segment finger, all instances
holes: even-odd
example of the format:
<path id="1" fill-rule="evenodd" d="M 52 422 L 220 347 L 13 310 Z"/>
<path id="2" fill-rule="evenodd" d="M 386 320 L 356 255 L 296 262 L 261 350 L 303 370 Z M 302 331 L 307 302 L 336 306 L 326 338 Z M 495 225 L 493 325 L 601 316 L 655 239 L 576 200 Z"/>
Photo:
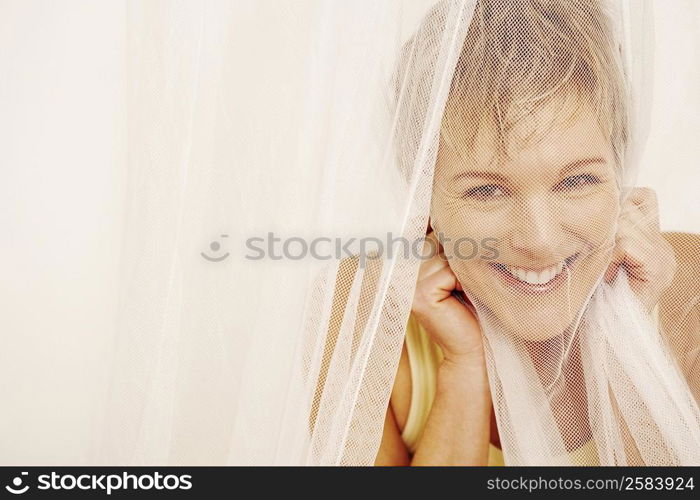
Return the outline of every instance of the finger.
<path id="1" fill-rule="evenodd" d="M 418 287 L 423 298 L 429 302 L 439 302 L 450 297 L 453 290 L 455 290 L 458 282 L 449 267 L 445 266 L 444 268 L 422 278 Z"/>
<path id="2" fill-rule="evenodd" d="M 437 255 L 441 260 L 446 261 L 449 259 L 446 256 L 444 246 L 441 241 L 438 233 L 432 232 L 429 236 L 433 244 L 437 249 Z"/>
<path id="3" fill-rule="evenodd" d="M 634 227 L 644 230 L 659 231 L 659 217 L 658 202 L 656 194 L 654 190 L 647 188 L 634 188 L 629 194 L 625 202 L 622 215 L 629 219 Z"/>
<path id="4" fill-rule="evenodd" d="M 612 283 L 616 278 L 618 273 L 621 266 L 621 262 L 613 262 L 609 264 L 609 265 L 605 273 L 604 278 L 607 283 Z"/>
<path id="5" fill-rule="evenodd" d="M 629 197 L 632 203 L 638 206 L 642 211 L 647 212 L 658 211 L 658 204 L 656 192 L 653 189 L 645 187 L 637 187 L 632 190 Z"/>
<path id="6" fill-rule="evenodd" d="M 435 233 L 431 233 L 426 236 L 424 241 L 421 259 L 422 261 L 420 273 L 425 274 L 429 274 L 446 266 L 448 260 L 445 254 L 443 246 L 440 243 Z"/>
<path id="7" fill-rule="evenodd" d="M 621 245 L 618 243 L 615 247 L 613 251 L 609 265 L 605 273 L 604 278 L 606 282 L 610 283 L 616 278 L 617 274 L 625 259 L 625 252 Z"/>
<path id="8" fill-rule="evenodd" d="M 644 235 L 634 234 L 619 241 L 614 250 L 611 262 L 605 274 L 605 278 L 607 282 L 612 282 L 621 268 L 625 271 L 630 278 L 637 280 L 645 281 L 649 278 L 648 273 L 648 265 L 644 263 L 648 258 L 653 258 L 649 251 L 654 249 L 648 243 L 648 238 Z"/>
<path id="9" fill-rule="evenodd" d="M 616 240 L 616 245 L 618 252 L 614 261 L 620 263 L 620 253 L 623 254 L 622 264 L 631 276 L 643 279 L 643 261 L 651 262 L 658 257 L 657 253 L 658 243 L 661 236 L 658 224 L 658 218 L 654 208 L 645 212 L 637 205 L 633 203 L 634 198 L 630 198 L 631 209 L 621 215 Z M 637 200 L 647 197 L 643 194 L 636 198 Z"/>
<path id="10" fill-rule="evenodd" d="M 423 240 L 422 252 L 421 256 L 423 260 L 428 260 L 432 258 L 438 254 L 440 250 L 440 244 L 436 237 L 434 232 L 431 232 L 424 237 Z"/>
<path id="11" fill-rule="evenodd" d="M 446 263 L 436 258 L 432 260 L 423 264 L 420 269 L 419 272 L 418 280 L 424 280 L 438 273 L 442 272 L 445 268 L 449 269 Z"/>
<path id="12" fill-rule="evenodd" d="M 618 229 L 616 235 L 616 244 L 623 243 L 629 248 L 641 250 L 647 246 L 656 239 L 660 234 L 657 222 L 651 220 L 638 209 L 635 209 L 622 215 L 619 220 Z"/>

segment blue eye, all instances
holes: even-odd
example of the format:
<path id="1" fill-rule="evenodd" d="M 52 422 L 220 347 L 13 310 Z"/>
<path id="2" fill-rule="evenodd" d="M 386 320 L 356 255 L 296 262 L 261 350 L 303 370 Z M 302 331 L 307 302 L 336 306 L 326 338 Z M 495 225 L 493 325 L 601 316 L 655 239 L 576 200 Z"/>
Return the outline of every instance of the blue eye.
<path id="1" fill-rule="evenodd" d="M 566 178 L 559 183 L 555 188 L 556 191 L 565 190 L 575 189 L 583 187 L 588 185 L 597 184 L 601 182 L 597 176 L 590 174 L 578 174 L 580 175 L 571 176 Z"/>
<path id="2" fill-rule="evenodd" d="M 500 197 L 506 194 L 500 186 L 491 184 L 492 185 L 484 185 L 473 188 L 468 190 L 464 193 L 464 197 L 474 198 L 479 199 L 492 199 Z"/>

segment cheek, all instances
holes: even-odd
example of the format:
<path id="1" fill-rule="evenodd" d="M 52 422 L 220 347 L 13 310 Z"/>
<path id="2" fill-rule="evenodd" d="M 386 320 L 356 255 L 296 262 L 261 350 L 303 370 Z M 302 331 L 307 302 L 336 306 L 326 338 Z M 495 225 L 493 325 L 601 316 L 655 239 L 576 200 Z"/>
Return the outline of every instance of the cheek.
<path id="1" fill-rule="evenodd" d="M 481 246 L 488 245 L 491 239 L 501 239 L 508 229 L 508 215 L 506 210 L 487 210 L 473 206 L 469 203 L 459 198 L 451 198 L 439 197 L 434 199 L 431 211 L 431 219 L 434 223 L 433 228 L 447 238 L 446 251 L 457 243 L 463 253 L 467 253 L 472 240 Z"/>
<path id="2" fill-rule="evenodd" d="M 451 213 L 446 213 L 439 226 L 440 237 L 443 241 L 444 250 L 449 259 L 450 266 L 457 277 L 463 283 L 473 283 L 477 285 L 482 282 L 487 282 L 489 278 L 488 263 L 502 253 L 500 242 L 504 240 L 507 224 L 502 215 L 481 213 L 476 213 L 472 210 L 462 208 Z"/>
<path id="3" fill-rule="evenodd" d="M 490 287 L 487 262 L 478 257 L 493 255 L 496 245 L 493 239 L 500 240 L 503 236 L 498 232 L 507 226 L 503 220 L 503 216 L 495 212 L 491 213 L 477 210 L 460 200 L 438 200 L 434 202 L 431 212 L 431 219 L 434 223 L 433 228 L 439 233 L 443 243 L 445 252 L 449 259 L 449 265 L 464 288 L 468 295 L 482 296 L 484 287 Z"/>
<path id="4" fill-rule="evenodd" d="M 576 200 L 564 205 L 562 212 L 567 214 L 567 225 L 578 235 L 594 247 L 605 246 L 614 240 L 617 227 L 617 222 L 619 215 L 619 198 L 616 190 L 602 190 L 583 200 Z"/>

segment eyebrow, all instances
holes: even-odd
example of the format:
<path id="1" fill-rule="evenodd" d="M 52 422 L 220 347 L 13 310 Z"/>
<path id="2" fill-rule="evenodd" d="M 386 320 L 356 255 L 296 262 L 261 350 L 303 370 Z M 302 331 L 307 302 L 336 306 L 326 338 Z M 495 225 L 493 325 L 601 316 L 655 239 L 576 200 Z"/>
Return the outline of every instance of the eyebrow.
<path id="1" fill-rule="evenodd" d="M 481 178 L 498 181 L 499 182 L 505 182 L 508 180 L 503 176 L 495 172 L 470 170 L 456 174 L 452 179 L 453 182 L 464 178 Z M 603 157 L 600 156 L 596 157 L 584 158 L 566 164 L 560 171 L 560 176 L 567 172 L 585 166 L 596 164 L 606 164 L 607 162 Z"/>

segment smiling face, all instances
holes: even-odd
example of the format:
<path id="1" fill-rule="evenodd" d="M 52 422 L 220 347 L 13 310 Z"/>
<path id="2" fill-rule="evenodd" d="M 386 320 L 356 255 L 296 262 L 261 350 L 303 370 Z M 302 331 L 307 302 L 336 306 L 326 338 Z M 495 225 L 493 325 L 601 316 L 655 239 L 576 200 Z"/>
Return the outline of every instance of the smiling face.
<path id="1" fill-rule="evenodd" d="M 441 236 L 450 265 L 468 296 L 481 314 L 486 314 L 509 332 L 527 340 L 544 340 L 561 334 L 575 321 L 607 267 L 612 249 L 619 210 L 616 162 L 610 140 L 606 138 L 595 116 L 586 108 L 564 120 L 557 120 L 561 107 L 545 106 L 511 131 L 511 147 L 499 155 L 492 127 L 483 123 L 471 141 L 441 141 L 435 173 L 431 219 L 433 227 Z M 460 248 L 459 238 L 470 238 L 496 250 L 481 252 L 481 257 L 469 258 L 470 248 Z M 544 129 L 542 123 L 552 123 Z"/>

